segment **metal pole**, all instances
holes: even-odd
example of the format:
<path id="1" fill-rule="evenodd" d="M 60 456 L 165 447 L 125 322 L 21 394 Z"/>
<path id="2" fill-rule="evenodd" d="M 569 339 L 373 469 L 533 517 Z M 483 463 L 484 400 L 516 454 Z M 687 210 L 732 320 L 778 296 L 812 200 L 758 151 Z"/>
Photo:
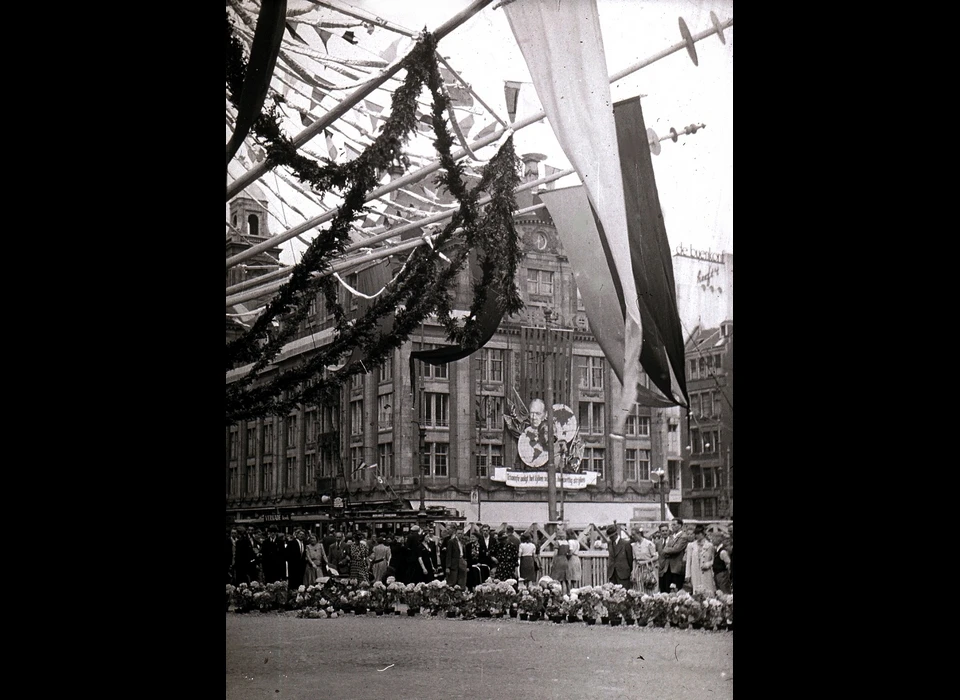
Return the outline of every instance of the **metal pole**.
<path id="1" fill-rule="evenodd" d="M 553 408 L 554 397 L 553 384 L 554 369 L 553 364 L 555 355 L 552 351 L 549 356 L 544 357 L 546 364 L 547 443 L 546 448 L 548 455 L 548 506 L 549 518 L 553 521 L 557 520 L 556 481 L 556 465 L 554 459 L 553 434 L 554 415 Z M 545 333 L 550 332 L 545 328 Z"/>

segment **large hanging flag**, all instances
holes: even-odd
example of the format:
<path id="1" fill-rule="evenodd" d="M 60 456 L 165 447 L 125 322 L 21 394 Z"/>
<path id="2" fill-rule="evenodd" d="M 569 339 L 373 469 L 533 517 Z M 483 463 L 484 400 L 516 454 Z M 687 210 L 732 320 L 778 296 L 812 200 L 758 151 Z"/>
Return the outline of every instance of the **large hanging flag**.
<path id="1" fill-rule="evenodd" d="M 622 322 L 624 357 L 638 360 L 623 362 L 621 402 L 613 410 L 613 432 L 621 434 L 636 397 L 632 388 L 640 384 L 641 318 L 636 298 L 627 229 L 627 219 L 605 55 L 595 0 L 561 3 L 550 0 L 525 0 L 504 5 L 509 24 L 523 55 L 544 111 L 559 143 L 584 184 L 589 202 L 599 222 L 593 239 L 582 235 L 571 241 L 561 239 L 565 249 L 582 246 L 595 246 L 603 250 L 605 263 L 610 270 L 614 289 L 603 289 L 605 295 L 614 292 L 624 315 Z M 608 328 L 598 328 L 594 334 L 610 332 Z"/>
<path id="2" fill-rule="evenodd" d="M 643 345 L 640 357 L 641 365 L 655 386 L 678 403 L 686 404 L 686 393 L 683 335 L 679 317 L 673 265 L 657 190 L 640 97 L 634 97 L 614 104 L 614 112 L 624 189 L 631 257 L 643 331 Z"/>

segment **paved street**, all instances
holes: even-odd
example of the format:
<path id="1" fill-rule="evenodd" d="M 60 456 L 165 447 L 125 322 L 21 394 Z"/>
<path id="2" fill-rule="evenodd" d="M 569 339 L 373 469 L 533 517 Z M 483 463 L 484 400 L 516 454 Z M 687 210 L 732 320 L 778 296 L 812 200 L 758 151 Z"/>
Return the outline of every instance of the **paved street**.
<path id="1" fill-rule="evenodd" d="M 226 613 L 226 700 L 353 700 L 401 699 L 406 700 L 497 700 L 508 698 L 537 700 L 579 698 L 594 700 L 632 700 L 640 698 L 679 700 L 726 700 L 733 697 L 733 633 L 654 628 L 587 626 L 583 623 L 521 622 L 516 619 L 452 620 L 422 616 L 347 617 L 335 619 L 299 619 L 293 614 L 238 614 Z"/>

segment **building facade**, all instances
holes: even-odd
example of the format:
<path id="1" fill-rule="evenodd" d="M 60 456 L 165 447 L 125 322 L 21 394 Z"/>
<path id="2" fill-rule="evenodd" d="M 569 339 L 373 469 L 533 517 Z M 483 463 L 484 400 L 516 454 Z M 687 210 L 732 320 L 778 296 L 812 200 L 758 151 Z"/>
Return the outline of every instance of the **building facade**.
<path id="1" fill-rule="evenodd" d="M 422 492 L 424 505 L 454 509 L 470 522 L 509 523 L 521 526 L 550 522 L 547 489 L 511 486 L 494 479 L 497 468 L 521 466 L 517 439 L 505 429 L 503 415 L 526 405 L 531 397 L 521 395 L 519 380 L 524 360 L 523 327 L 563 329 L 571 334 L 570 395 L 554 399 L 576 415 L 583 443 L 582 470 L 597 473 L 595 485 L 558 490 L 559 518 L 573 526 L 618 522 L 659 520 L 662 488 L 667 520 L 688 511 L 685 494 L 696 465 L 700 470 L 698 498 L 703 497 L 703 475 L 708 453 L 696 453 L 697 462 L 686 460 L 683 448 L 689 441 L 685 412 L 679 406 L 667 409 L 635 406 L 622 437 L 611 435 L 612 413 L 621 389 L 590 329 L 569 264 L 545 207 L 515 219 L 526 252 L 516 280 L 526 305 L 522 313 L 504 319 L 491 341 L 471 356 L 445 366 L 426 366 L 414 387 L 409 360 L 412 351 L 450 344 L 441 325 L 428 320 L 381 366 L 355 376 L 342 389 L 339 405 L 304 406 L 286 416 L 273 416 L 231 425 L 225 429 L 226 522 L 277 520 L 281 523 L 319 524 L 335 505 L 407 500 L 417 509 Z M 289 343 L 277 362 L 293 362 L 330 340 L 334 320 L 319 297 L 298 339 Z M 457 307 L 470 308 L 470 281 L 465 271 L 458 283 Z M 539 203 L 536 193 L 517 194 L 518 209 Z M 400 206 L 423 205 L 399 193 L 393 201 Z M 537 161 L 529 158 L 526 178 L 537 179 Z M 656 470 L 665 472 L 662 487 Z M 342 299 L 350 303 L 345 286 Z"/>
<path id="2" fill-rule="evenodd" d="M 681 509 L 681 517 L 696 519 L 730 519 L 733 515 L 733 460 L 734 454 L 733 409 L 733 320 L 728 320 L 713 328 L 696 329 L 685 345 L 687 385 L 690 401 L 689 415 L 683 426 L 684 455 L 683 470 L 684 498 Z"/>

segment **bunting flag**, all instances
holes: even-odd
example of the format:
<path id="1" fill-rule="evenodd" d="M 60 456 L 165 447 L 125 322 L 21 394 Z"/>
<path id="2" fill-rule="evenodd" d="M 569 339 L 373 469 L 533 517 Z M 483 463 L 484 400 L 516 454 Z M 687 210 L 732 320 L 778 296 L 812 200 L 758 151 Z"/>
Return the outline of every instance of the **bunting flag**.
<path id="1" fill-rule="evenodd" d="M 498 122 L 495 121 L 490 124 L 477 133 L 474 140 L 478 140 L 487 136 L 495 132 L 500 125 Z"/>
<path id="2" fill-rule="evenodd" d="M 623 391 L 612 412 L 612 431 L 621 435 L 636 397 L 634 388 L 640 385 L 641 315 L 633 291 L 636 287 L 633 277 L 622 179 L 604 49 L 595 0 L 572 3 L 557 3 L 553 0 L 526 0 L 503 6 L 509 25 L 520 48 L 553 133 L 583 183 L 590 206 L 598 221 L 590 239 L 585 233 L 561 242 L 573 261 L 571 249 L 579 247 L 597 248 L 592 255 L 603 254 L 603 265 L 609 272 L 611 285 L 602 290 L 609 297 L 612 293 L 624 315 L 619 325 L 624 339 L 605 339 L 606 345 L 623 342 L 623 357 L 631 360 L 621 362 Z M 609 326 L 598 326 L 593 332 L 598 337 L 612 330 Z"/>

